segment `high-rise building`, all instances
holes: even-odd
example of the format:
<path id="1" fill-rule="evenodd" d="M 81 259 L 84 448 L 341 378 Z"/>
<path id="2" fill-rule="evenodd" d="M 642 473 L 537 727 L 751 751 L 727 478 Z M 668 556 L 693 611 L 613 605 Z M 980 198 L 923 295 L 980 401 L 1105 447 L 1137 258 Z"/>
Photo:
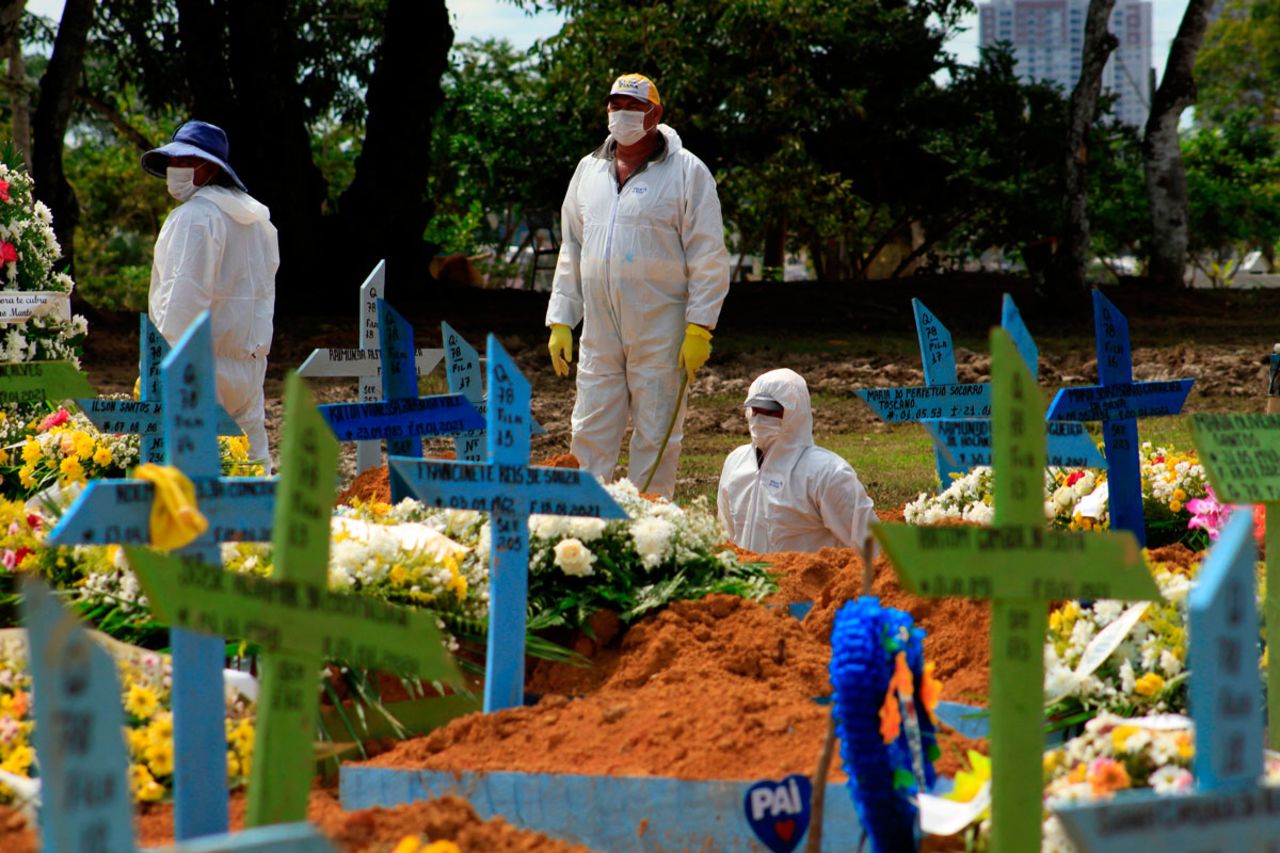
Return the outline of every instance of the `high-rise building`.
<path id="1" fill-rule="evenodd" d="M 1048 81 L 1059 84 L 1068 95 L 1079 77 L 1088 0 L 994 0 L 979 5 L 979 42 L 984 48 L 1005 41 L 1013 46 L 1019 77 L 1026 81 Z M 1111 14 L 1110 29 L 1121 43 L 1108 61 L 1103 77 L 1103 90 L 1118 96 L 1112 111 L 1122 122 L 1139 126 L 1145 124 L 1151 101 L 1150 77 L 1152 41 L 1152 8 L 1150 0 L 1119 0 Z"/>

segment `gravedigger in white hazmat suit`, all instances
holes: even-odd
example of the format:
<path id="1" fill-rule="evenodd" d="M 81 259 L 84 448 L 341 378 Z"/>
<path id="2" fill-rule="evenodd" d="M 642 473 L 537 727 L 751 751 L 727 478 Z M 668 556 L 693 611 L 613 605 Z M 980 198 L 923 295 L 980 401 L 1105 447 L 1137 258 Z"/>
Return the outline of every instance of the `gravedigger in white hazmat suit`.
<path id="1" fill-rule="evenodd" d="M 155 246 L 148 305 L 151 320 L 170 343 L 175 344 L 205 309 L 211 313 L 218 400 L 249 438 L 251 458 L 261 462 L 270 474 L 271 462 L 265 423 L 264 382 L 272 336 L 276 271 L 279 265 L 277 234 L 267 207 L 252 198 L 229 165 L 227 137 L 219 127 L 191 120 L 178 128 L 169 144 L 143 154 L 143 169 L 166 179 L 171 196 L 182 203 L 167 216 Z"/>
<path id="2" fill-rule="evenodd" d="M 752 442 L 732 450 L 724 463 L 718 487 L 718 516 L 732 543 L 755 553 L 786 551 L 812 552 L 828 546 L 861 548 L 868 537 L 869 525 L 877 520 L 872 501 L 849 463 L 833 452 L 814 445 L 810 396 L 805 380 L 792 370 L 780 369 L 764 373 L 751 384 L 745 405 Z"/>
<path id="3" fill-rule="evenodd" d="M 715 181 L 704 163 L 685 148 L 674 129 L 659 123 L 663 109 L 655 86 L 643 75 L 629 74 L 615 80 L 609 96 L 609 140 L 579 162 L 562 208 L 562 240 L 546 321 L 551 330 L 549 348 L 557 374 L 567 376 L 572 355 L 572 328 L 582 321 L 576 400 L 572 415 L 571 450 L 585 470 L 611 481 L 629 416 L 634 429 L 630 445 L 630 480 L 641 486 L 655 464 L 667 424 L 675 422 L 648 491 L 669 497 L 674 492 L 685 408 L 681 387 L 681 367 L 688 382 L 710 356 L 710 338 L 729 287 L 729 263 Z"/>

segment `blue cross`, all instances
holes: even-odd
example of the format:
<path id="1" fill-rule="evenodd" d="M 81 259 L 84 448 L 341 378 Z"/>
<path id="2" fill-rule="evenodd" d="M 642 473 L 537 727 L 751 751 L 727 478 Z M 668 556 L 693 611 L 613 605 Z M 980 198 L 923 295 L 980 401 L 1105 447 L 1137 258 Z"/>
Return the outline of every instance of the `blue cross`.
<path id="1" fill-rule="evenodd" d="M 621 519 L 629 518 L 588 471 L 530 466 L 530 386 L 494 335 L 488 336 L 487 462 L 446 462 L 394 457 L 388 463 L 421 501 L 437 506 L 489 512 L 491 529 L 490 593 L 484 709 L 488 712 L 523 705 L 524 655 L 527 613 L 528 563 L 528 515 L 549 514 Z"/>
<path id="2" fill-rule="evenodd" d="M 115 434 L 134 434 L 140 436 L 140 461 L 147 463 L 164 463 L 160 377 L 160 364 L 172 349 L 146 313 L 140 315 L 140 400 L 126 401 L 101 398 L 81 398 L 74 401 L 100 432 Z M 240 436 L 243 431 L 219 403 L 216 410 L 218 436 Z"/>
<path id="3" fill-rule="evenodd" d="M 1095 288 L 1093 302 L 1099 385 L 1061 389 L 1051 403 L 1047 417 L 1052 421 L 1102 422 L 1105 454 L 1109 470 L 1108 478 L 1110 527 L 1115 530 L 1128 530 L 1134 533 L 1140 544 L 1145 544 L 1145 529 L 1141 487 L 1137 419 L 1153 416 L 1175 415 L 1180 412 L 1193 383 L 1192 379 L 1134 383 L 1127 319 L 1114 305 Z"/>
<path id="4" fill-rule="evenodd" d="M 409 323 L 384 300 L 378 299 L 378 316 L 381 350 L 383 400 L 379 402 L 331 404 L 316 407 L 340 441 L 387 440 L 387 455 L 422 457 L 422 437 L 454 435 L 484 428 L 484 419 L 467 398 L 460 394 L 438 395 L 419 397 L 413 330 Z M 392 468 L 390 472 L 391 498 L 395 504 L 410 494 L 400 475 Z"/>
<path id="5" fill-rule="evenodd" d="M 446 358 L 446 374 L 449 393 L 464 395 L 483 416 L 485 409 L 483 374 L 479 353 L 447 322 L 442 322 L 442 337 L 444 342 Z M 484 461 L 485 430 L 481 429 L 455 436 L 455 458 L 466 461 Z M 533 435 L 537 435 L 546 432 L 535 418 L 532 422 Z"/>
<path id="6" fill-rule="evenodd" d="M 1272 849 L 1280 830 L 1280 789 L 1260 784 L 1263 768 L 1263 710 L 1259 669 L 1259 627 L 1255 602 L 1257 549 L 1253 537 L 1252 510 L 1237 510 L 1211 551 L 1188 598 L 1189 620 L 1190 708 L 1194 721 L 1196 747 L 1193 764 L 1197 792 L 1178 796 L 1160 796 L 1147 792 L 1123 792 L 1110 801 L 1055 809 L 1065 829 L 1080 850 L 1107 853 L 1147 849 L 1171 853 L 1198 851 L 1260 851 Z"/>
<path id="7" fill-rule="evenodd" d="M 194 484 L 199 508 L 210 524 L 203 535 L 175 553 L 209 564 L 220 564 L 219 543 L 229 541 L 270 541 L 276 481 L 268 478 L 221 478 L 216 422 L 216 391 L 210 317 L 205 311 L 161 363 L 160 377 L 165 463 L 181 470 Z M 227 804 L 223 683 L 224 641 L 176 628 L 170 632 L 174 667 L 173 684 L 175 779 L 175 834 L 180 840 L 227 831 Z M 131 479 L 92 480 L 48 535 L 50 545 L 119 544 L 146 545 L 151 541 L 150 516 L 155 490 L 150 482 Z"/>

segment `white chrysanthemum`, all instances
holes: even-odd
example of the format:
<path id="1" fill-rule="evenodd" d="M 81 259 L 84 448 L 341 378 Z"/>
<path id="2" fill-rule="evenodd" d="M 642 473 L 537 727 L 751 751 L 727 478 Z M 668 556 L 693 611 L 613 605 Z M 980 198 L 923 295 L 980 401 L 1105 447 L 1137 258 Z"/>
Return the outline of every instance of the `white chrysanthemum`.
<path id="1" fill-rule="evenodd" d="M 597 558 L 582 542 L 575 538 L 566 538 L 557 543 L 554 547 L 555 558 L 554 562 L 566 575 L 578 577 L 590 576 L 594 574 L 593 564 Z"/>
<path id="2" fill-rule="evenodd" d="M 587 517 L 575 517 L 570 520 L 570 528 L 569 532 L 571 536 L 585 543 L 595 541 L 603 535 L 608 523 L 603 519 Z"/>
<path id="3" fill-rule="evenodd" d="M 1124 605 L 1121 602 L 1113 600 L 1100 600 L 1093 603 L 1093 612 L 1096 623 L 1100 627 L 1105 627 L 1119 618 L 1124 609 Z"/>
<path id="4" fill-rule="evenodd" d="M 530 516 L 529 523 L 530 529 L 533 535 L 538 538 L 552 541 L 560 539 L 569 534 L 570 526 L 569 520 L 565 516 L 535 514 Z"/>
<path id="5" fill-rule="evenodd" d="M 669 520 L 647 516 L 632 523 L 630 532 L 637 552 L 646 570 L 650 570 L 660 565 L 669 555 L 674 526 Z"/>

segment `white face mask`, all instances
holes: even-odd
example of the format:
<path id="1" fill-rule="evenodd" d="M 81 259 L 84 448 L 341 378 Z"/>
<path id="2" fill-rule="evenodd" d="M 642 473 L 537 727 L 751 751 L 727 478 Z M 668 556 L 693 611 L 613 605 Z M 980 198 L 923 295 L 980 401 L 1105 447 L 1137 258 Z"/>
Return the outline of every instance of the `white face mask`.
<path id="1" fill-rule="evenodd" d="M 782 431 L 783 418 L 764 415 L 758 415 L 748 411 L 747 419 L 753 445 L 763 451 L 767 451 Z"/>
<path id="2" fill-rule="evenodd" d="M 611 134 L 618 143 L 624 145 L 632 145 L 643 139 L 646 133 L 644 122 L 648 112 L 643 112 L 632 110 L 616 110 L 608 113 L 608 127 Z"/>
<path id="3" fill-rule="evenodd" d="M 175 167 L 169 166 L 166 170 L 167 189 L 170 195 L 178 201 L 185 202 L 194 194 L 197 188 L 194 183 L 195 168 L 191 167 Z"/>

